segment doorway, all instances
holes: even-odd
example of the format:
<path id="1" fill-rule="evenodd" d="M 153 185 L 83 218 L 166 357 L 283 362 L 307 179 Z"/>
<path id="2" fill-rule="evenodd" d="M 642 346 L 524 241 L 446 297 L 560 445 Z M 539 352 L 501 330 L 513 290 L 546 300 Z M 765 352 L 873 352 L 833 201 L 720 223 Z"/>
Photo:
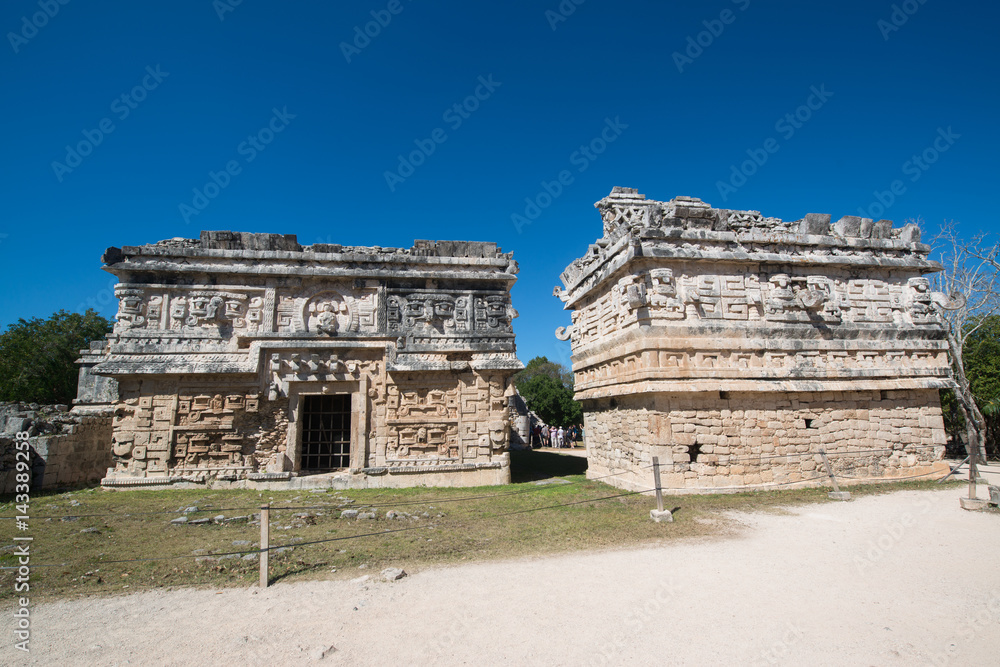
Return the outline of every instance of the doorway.
<path id="1" fill-rule="evenodd" d="M 308 395 L 303 397 L 301 441 L 301 472 L 322 472 L 348 468 L 350 464 L 351 428 L 351 397 L 348 393 L 335 395 Z"/>

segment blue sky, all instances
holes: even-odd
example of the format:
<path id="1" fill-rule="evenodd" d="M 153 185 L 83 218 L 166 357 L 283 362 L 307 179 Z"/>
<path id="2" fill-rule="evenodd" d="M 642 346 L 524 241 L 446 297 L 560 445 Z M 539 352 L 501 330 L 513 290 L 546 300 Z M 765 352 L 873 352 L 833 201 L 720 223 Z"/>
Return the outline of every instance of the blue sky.
<path id="1" fill-rule="evenodd" d="M 513 293 L 519 356 L 569 360 L 568 346 L 552 336 L 570 318 L 551 293 L 561 271 L 601 234 L 601 220 L 591 205 L 617 185 L 635 187 L 653 199 L 695 195 L 718 207 L 753 209 L 789 220 L 811 212 L 858 215 L 859 208 L 897 222 L 921 216 L 932 230 L 943 220 L 959 220 L 964 233 L 995 229 L 1000 130 L 997 123 L 1000 8 L 995 3 L 926 1 L 817 3 L 734 0 L 676 3 L 631 0 L 448 2 L 418 0 L 313 2 L 179 0 L 161 1 L 6 0 L 0 10 L 3 140 L 0 323 L 91 305 L 112 316 L 111 276 L 99 269 L 105 247 L 147 243 L 171 237 L 197 237 L 201 229 L 295 233 L 300 241 L 409 247 L 415 238 L 489 240 L 514 253 L 522 268 Z M 528 224 L 515 224 L 512 215 L 526 216 L 526 198 L 548 205 Z M 745 182 L 732 171 L 756 155 Z"/>

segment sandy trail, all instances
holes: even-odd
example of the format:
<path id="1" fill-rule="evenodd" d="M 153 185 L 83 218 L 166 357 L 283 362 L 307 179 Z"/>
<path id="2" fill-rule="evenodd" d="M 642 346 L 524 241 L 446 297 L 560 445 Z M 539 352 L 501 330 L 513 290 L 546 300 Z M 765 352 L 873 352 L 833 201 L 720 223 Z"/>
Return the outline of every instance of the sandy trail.
<path id="1" fill-rule="evenodd" d="M 268 589 L 185 590 L 43 604 L 34 609 L 31 655 L 14 651 L 9 629 L 0 653 L 1 664 L 90 665 L 291 665 L 316 663 L 319 648 L 337 647 L 318 664 L 345 665 L 429 664 L 580 665 L 594 664 L 995 665 L 1000 654 L 1000 570 L 994 565 L 1000 549 L 1000 515 L 961 511 L 956 490 L 909 491 L 839 503 L 794 507 L 786 514 L 733 514 L 743 527 L 735 536 L 674 542 L 662 546 L 427 569 L 394 583 L 346 581 L 280 583 Z"/>

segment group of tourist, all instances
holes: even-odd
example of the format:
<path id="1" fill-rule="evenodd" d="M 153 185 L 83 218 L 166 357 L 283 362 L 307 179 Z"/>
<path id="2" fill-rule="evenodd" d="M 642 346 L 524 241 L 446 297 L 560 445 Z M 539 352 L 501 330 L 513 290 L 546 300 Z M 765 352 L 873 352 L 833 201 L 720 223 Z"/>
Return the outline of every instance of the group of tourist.
<path id="1" fill-rule="evenodd" d="M 581 438 L 582 434 L 582 428 L 578 426 L 561 427 L 551 426 L 544 424 L 536 424 L 532 431 L 532 447 L 544 447 L 567 448 L 575 446 L 575 442 Z"/>

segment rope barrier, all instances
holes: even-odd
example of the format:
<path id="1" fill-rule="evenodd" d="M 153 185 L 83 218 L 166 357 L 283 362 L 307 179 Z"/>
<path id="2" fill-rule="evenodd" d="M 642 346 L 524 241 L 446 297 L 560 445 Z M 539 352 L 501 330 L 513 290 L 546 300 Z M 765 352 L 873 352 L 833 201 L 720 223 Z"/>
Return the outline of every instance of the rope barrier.
<path id="1" fill-rule="evenodd" d="M 751 491 L 766 490 L 766 488 L 774 487 L 787 486 L 793 484 L 799 484 L 820 479 L 828 479 L 828 475 L 820 475 L 820 476 L 785 482 L 761 484 L 763 485 L 719 487 L 673 487 L 662 490 L 669 491 L 700 490 L 712 490 L 716 491 L 731 490 L 735 489 Z"/>
<path id="2" fill-rule="evenodd" d="M 435 529 L 436 525 L 423 525 L 383 531 L 309 541 L 270 546 L 265 549 L 258 549 L 246 551 L 212 553 L 206 554 L 190 554 L 171 556 L 103 561 L 96 561 L 101 564 L 108 564 L 132 562 L 143 562 L 173 560 L 188 558 L 198 558 L 240 555 L 240 556 L 285 548 L 301 547 L 338 541 L 342 541 L 409 531 L 425 529 Z M 653 488 L 608 496 L 515 511 L 492 516 L 481 517 L 477 520 L 488 520 L 549 509 L 557 508 L 630 496 L 653 491 Z"/>
<path id="3" fill-rule="evenodd" d="M 245 551 L 220 552 L 205 554 L 190 554 L 158 557 L 110 560 L 96 562 L 103 565 L 136 562 L 153 562 L 194 558 L 217 558 L 225 556 L 243 556 L 282 549 L 363 538 L 417 530 L 436 529 L 436 524 L 417 526 L 309 541 L 269 546 L 265 549 L 257 549 Z M 632 496 L 655 491 L 655 489 L 643 489 L 613 495 L 514 511 L 491 516 L 478 517 L 479 521 L 507 517 L 550 509 L 554 509 Z M 717 491 L 738 489 L 752 491 L 757 491 L 827 479 L 827 474 L 809 478 L 761 485 L 733 487 L 681 487 L 671 490 L 694 490 Z M 937 474 L 939 470 L 919 475 L 881 480 L 843 475 L 837 475 L 842 478 L 884 482 L 893 482 L 919 478 Z M 523 493 L 534 489 L 504 494 L 495 494 L 488 496 L 474 496 L 473 499 L 496 497 Z M 68 565 L 64 564 L 38 564 L 31 567 L 63 567 Z M 589 481 L 615 476 L 623 473 L 612 473 Z M 0 570 L 17 569 L 3 566 Z M 135 514 L 160 514 L 159 512 Z M 209 511 L 225 511 L 223 510 L 205 510 Z M 117 514 L 113 516 L 129 516 Z M 580 482 L 569 482 L 573 484 Z"/>
<path id="4" fill-rule="evenodd" d="M 828 457 L 851 455 L 856 455 L 860 458 L 865 456 L 882 453 L 897 452 L 905 453 L 907 449 L 924 449 L 940 447 L 940 445 L 908 445 L 901 449 L 892 449 L 886 448 L 866 450 L 862 449 L 827 452 Z M 819 451 L 808 451 L 766 456 L 762 454 L 754 455 L 736 455 L 724 454 L 716 456 L 727 456 L 730 463 L 737 461 L 757 461 L 792 458 L 809 457 L 818 455 Z M 671 463 L 659 463 L 660 467 L 674 465 Z M 651 464 L 642 468 L 652 468 Z"/>
<path id="5" fill-rule="evenodd" d="M 841 474 L 835 475 L 839 478 L 868 481 L 876 483 L 882 483 L 900 481 L 925 477 L 942 473 L 940 471 L 932 471 L 932 472 L 916 475 L 904 477 L 870 478 L 872 477 L 860 477 Z"/>
<path id="6" fill-rule="evenodd" d="M 348 503 L 337 505 L 318 505 L 271 507 L 271 511 L 290 511 L 355 508 L 359 509 L 392 506 L 422 505 L 496 498 L 533 492 L 543 489 L 544 485 L 502 493 L 454 498 L 437 498 L 394 502 Z M 33 516 L 34 519 L 93 518 L 106 517 L 122 517 L 159 515 L 208 513 L 213 512 L 254 511 L 259 510 L 259 506 L 251 507 L 221 508 L 199 508 L 189 512 L 185 509 L 174 511 L 160 511 L 115 513 L 50 515 Z M 598 477 L 574 481 L 566 481 L 566 484 L 577 484 L 596 481 L 632 472 L 623 471 Z M 23 518 L 18 516 L 0 516 L 0 520 Z"/>

